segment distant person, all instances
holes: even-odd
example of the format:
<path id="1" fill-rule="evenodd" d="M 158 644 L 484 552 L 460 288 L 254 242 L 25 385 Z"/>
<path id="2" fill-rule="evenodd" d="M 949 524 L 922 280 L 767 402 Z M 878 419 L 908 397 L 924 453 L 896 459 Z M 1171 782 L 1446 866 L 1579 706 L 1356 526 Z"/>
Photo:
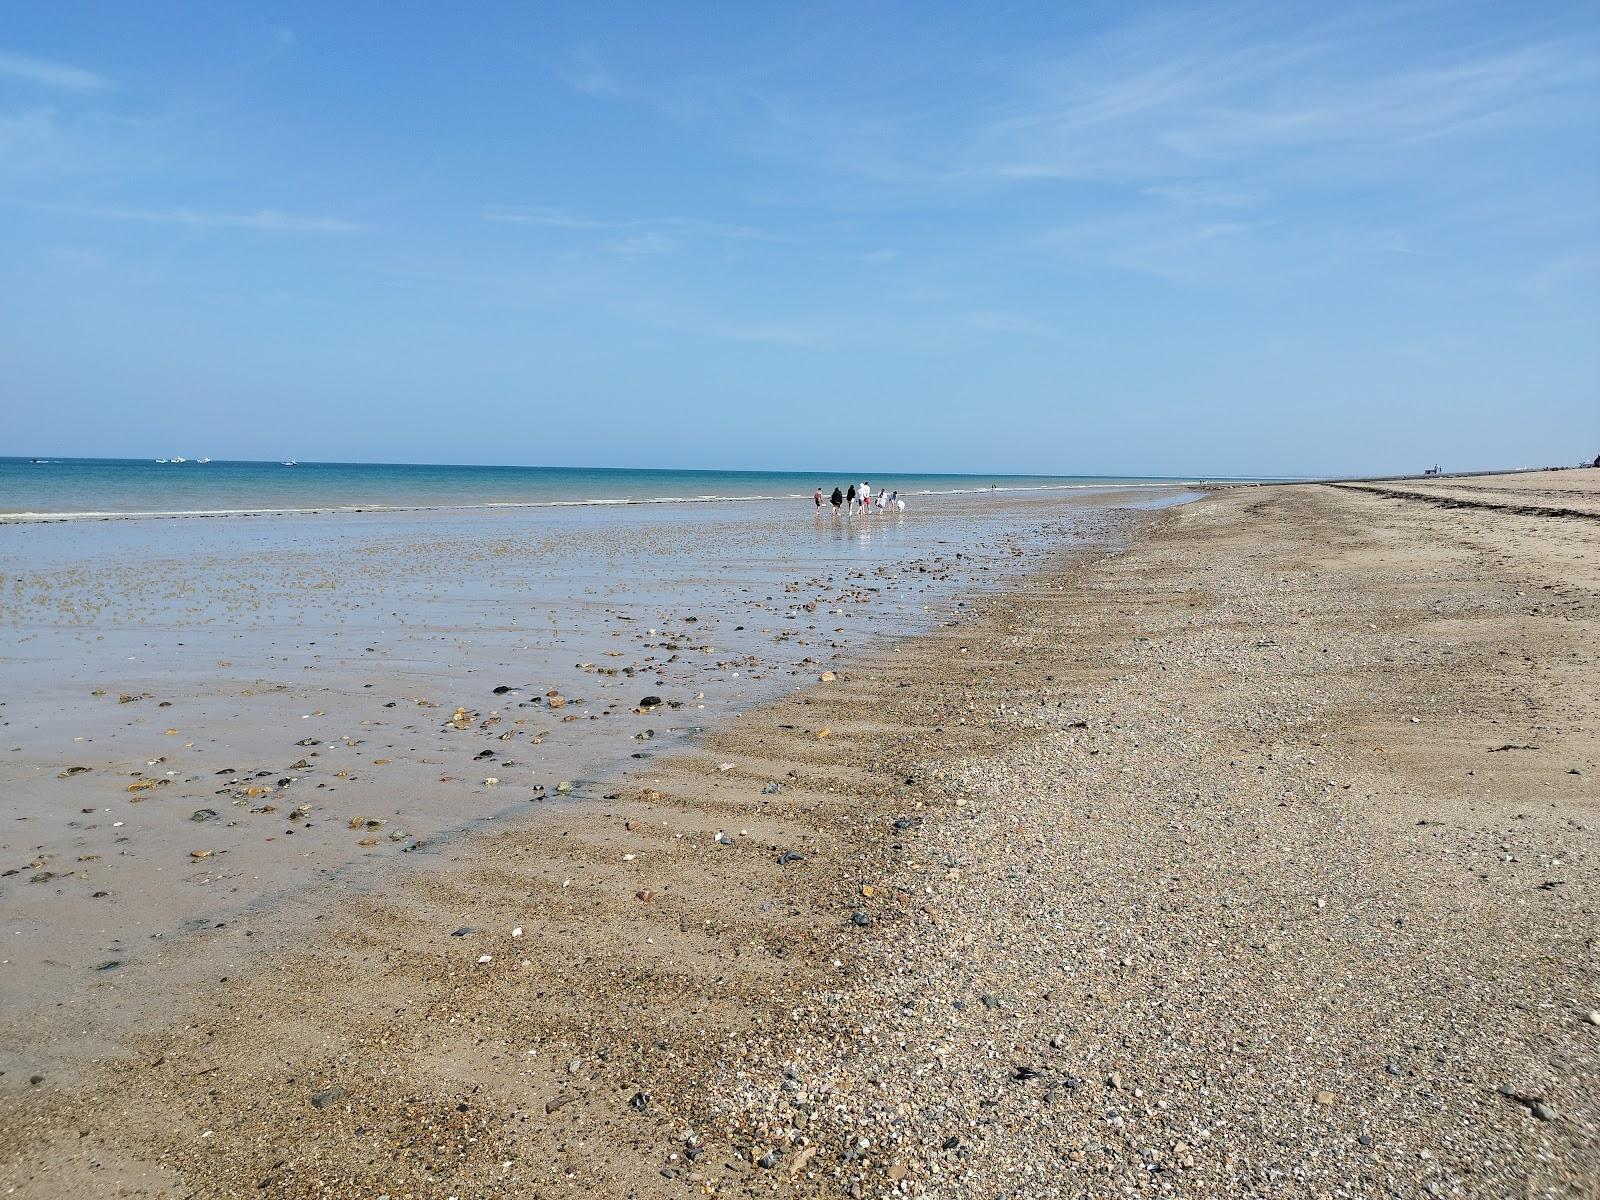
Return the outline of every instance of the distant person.
<path id="1" fill-rule="evenodd" d="M 839 488 L 835 485 L 830 498 L 830 502 L 834 510 L 836 516 L 843 503 L 844 497 Z"/>
<path id="2" fill-rule="evenodd" d="M 817 509 L 819 512 L 822 505 L 822 499 L 823 495 L 822 490 L 819 485 L 815 490 L 814 495 L 814 502 Z"/>
<path id="3" fill-rule="evenodd" d="M 864 481 L 860 490 L 860 496 L 863 509 L 870 509 L 872 502 L 872 495 L 870 482 Z"/>
<path id="4" fill-rule="evenodd" d="M 849 506 L 850 513 L 853 514 L 857 501 L 857 490 L 855 484 L 850 484 L 847 495 L 847 502 Z"/>

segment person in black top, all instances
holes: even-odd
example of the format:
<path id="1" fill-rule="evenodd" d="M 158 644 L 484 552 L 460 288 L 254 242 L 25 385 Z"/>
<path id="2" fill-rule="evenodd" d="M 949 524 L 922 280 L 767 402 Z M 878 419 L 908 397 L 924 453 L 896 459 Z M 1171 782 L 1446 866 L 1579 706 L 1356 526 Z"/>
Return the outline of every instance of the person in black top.
<path id="1" fill-rule="evenodd" d="M 844 499 L 843 494 L 839 488 L 835 485 L 830 498 L 830 502 L 836 513 L 840 508 Z"/>

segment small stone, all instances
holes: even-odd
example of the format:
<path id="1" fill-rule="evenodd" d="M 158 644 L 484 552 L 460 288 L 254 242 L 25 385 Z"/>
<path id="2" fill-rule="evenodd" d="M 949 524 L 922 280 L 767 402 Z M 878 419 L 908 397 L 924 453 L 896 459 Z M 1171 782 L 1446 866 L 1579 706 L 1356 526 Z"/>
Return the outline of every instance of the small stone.
<path id="1" fill-rule="evenodd" d="M 1600 1026 L 1600 1010 L 1591 1010 L 1585 1015 L 1585 1019 L 1591 1026 Z"/>
<path id="2" fill-rule="evenodd" d="M 1336 1103 L 1337 1097 L 1333 1092 L 1324 1090 L 1317 1093 L 1315 1099 L 1317 1104 L 1330 1107 Z"/>
<path id="3" fill-rule="evenodd" d="M 545 1105 L 545 1111 L 547 1115 L 552 1113 L 558 1109 L 574 1101 L 576 1097 L 569 1094 L 560 1094 L 548 1100 Z"/>
<path id="4" fill-rule="evenodd" d="M 1552 1121 L 1556 1119 L 1557 1115 L 1554 1109 L 1542 1101 L 1534 1101 L 1528 1105 L 1529 1112 L 1537 1119 L 1541 1121 Z"/>
<path id="5" fill-rule="evenodd" d="M 203 822 L 218 819 L 218 814 L 214 809 L 206 808 L 202 808 L 194 812 L 191 816 L 191 821 L 197 822 Z"/>
<path id="6" fill-rule="evenodd" d="M 770 795 L 777 794 L 781 789 L 781 785 L 776 781 L 770 781 L 763 786 L 762 791 L 762 795 Z"/>
<path id="7" fill-rule="evenodd" d="M 778 857 L 777 861 L 779 865 L 787 865 L 791 863 L 802 861 L 802 856 L 795 852 L 791 851 L 786 851 Z"/>
<path id="8" fill-rule="evenodd" d="M 859 927 L 867 927 L 872 923 L 872 919 L 870 915 L 863 911 L 857 910 L 852 915 L 852 920 L 855 925 Z"/>
<path id="9" fill-rule="evenodd" d="M 766 1150 L 768 1151 L 757 1160 L 757 1165 L 762 1168 L 770 1170 L 776 1166 L 779 1160 L 779 1154 L 776 1148 Z"/>
<path id="10" fill-rule="evenodd" d="M 634 1110 L 642 1113 L 648 1110 L 651 1102 L 651 1094 L 647 1091 L 639 1090 L 629 1099 L 629 1104 Z"/>
<path id="11" fill-rule="evenodd" d="M 474 932 L 476 928 L 468 926 L 461 926 L 454 930 L 450 936 L 455 937 L 464 937 Z"/>
<path id="12" fill-rule="evenodd" d="M 311 1097 L 311 1105 L 318 1110 L 326 1108 L 344 1098 L 348 1095 L 347 1090 L 341 1087 L 335 1086 L 314 1093 Z"/>

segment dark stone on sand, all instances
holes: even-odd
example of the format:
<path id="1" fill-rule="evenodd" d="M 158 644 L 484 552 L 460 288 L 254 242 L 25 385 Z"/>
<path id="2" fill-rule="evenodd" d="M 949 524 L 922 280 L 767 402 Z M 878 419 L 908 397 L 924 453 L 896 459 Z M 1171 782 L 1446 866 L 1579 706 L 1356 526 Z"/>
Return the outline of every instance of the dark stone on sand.
<path id="1" fill-rule="evenodd" d="M 776 781 L 770 781 L 763 786 L 762 791 L 762 795 L 770 795 L 778 793 L 781 789 L 781 785 Z"/>
<path id="2" fill-rule="evenodd" d="M 859 927 L 867 927 L 872 923 L 872 919 L 870 915 L 863 911 L 858 910 L 853 913 L 852 918 L 853 923 Z"/>
<path id="3" fill-rule="evenodd" d="M 320 744 L 319 740 L 315 738 L 306 738 L 298 740 L 295 744 L 298 746 L 307 747 L 316 746 Z"/>
<path id="4" fill-rule="evenodd" d="M 468 926 L 461 926 L 452 932 L 451 937 L 463 937 L 475 932 L 475 928 Z"/>
<path id="5" fill-rule="evenodd" d="M 794 862 L 798 862 L 803 860 L 801 855 L 793 851 L 786 851 L 778 857 L 777 861 L 779 865 L 787 865 Z"/>
<path id="6" fill-rule="evenodd" d="M 218 814 L 215 809 L 203 808 L 194 812 L 191 816 L 191 821 L 198 822 L 203 822 L 218 819 Z"/>
<path id="7" fill-rule="evenodd" d="M 547 1115 L 574 1101 L 577 1097 L 567 1094 L 562 1094 L 554 1097 L 547 1101 L 545 1105 L 545 1111 Z"/>
<path id="8" fill-rule="evenodd" d="M 651 1096 L 649 1092 L 641 1090 L 636 1092 L 629 1100 L 629 1106 L 641 1113 L 648 1110 L 651 1102 Z"/>
<path id="9" fill-rule="evenodd" d="M 96 971 L 106 971 L 114 969 L 121 965 L 121 960 L 110 959 L 99 963 L 95 968 Z"/>
<path id="10" fill-rule="evenodd" d="M 314 1093 L 311 1097 L 311 1105 L 318 1110 L 323 1109 L 345 1098 L 349 1094 L 344 1088 L 335 1086 Z"/>
<path id="11" fill-rule="evenodd" d="M 515 690 L 508 685 L 501 685 L 492 689 L 493 694 L 498 695 L 503 695 Z"/>
<path id="12" fill-rule="evenodd" d="M 480 752 L 474 757 L 478 759 L 494 758 L 496 752 L 490 749 L 486 749 Z"/>
<path id="13" fill-rule="evenodd" d="M 652 708 L 661 706 L 663 702 L 661 697 L 656 695 L 647 695 L 639 702 L 638 707 L 642 709 Z"/>
<path id="14" fill-rule="evenodd" d="M 44 1080 L 44 1076 L 36 1074 L 29 1077 L 29 1084 L 35 1086 L 41 1084 Z"/>
<path id="15" fill-rule="evenodd" d="M 758 1166 L 764 1169 L 773 1169 L 777 1164 L 779 1160 L 779 1153 L 775 1148 L 767 1151 L 758 1161 Z"/>

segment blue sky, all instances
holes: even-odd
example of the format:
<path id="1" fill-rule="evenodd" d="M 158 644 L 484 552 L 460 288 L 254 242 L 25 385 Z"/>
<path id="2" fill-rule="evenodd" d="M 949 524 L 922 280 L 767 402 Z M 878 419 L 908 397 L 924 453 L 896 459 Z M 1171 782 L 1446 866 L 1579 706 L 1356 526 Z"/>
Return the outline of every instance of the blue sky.
<path id="1" fill-rule="evenodd" d="M 1564 463 L 1600 452 L 1600 14 L 1595 3 L 781 5 L 247 4 L 9 5 L 0 21 L 0 453 L 783 468 L 879 463 L 878 470 L 1279 474 Z"/>

